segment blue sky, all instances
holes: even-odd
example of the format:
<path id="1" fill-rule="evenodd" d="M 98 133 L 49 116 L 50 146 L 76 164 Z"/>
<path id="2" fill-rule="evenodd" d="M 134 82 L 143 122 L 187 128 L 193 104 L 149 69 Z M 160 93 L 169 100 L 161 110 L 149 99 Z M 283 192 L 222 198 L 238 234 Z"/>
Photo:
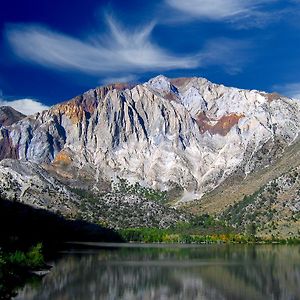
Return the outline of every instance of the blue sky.
<path id="1" fill-rule="evenodd" d="M 94 87 L 112 82 L 142 82 L 159 74 L 171 77 L 202 76 L 214 82 L 242 88 L 275 91 L 294 97 L 300 97 L 300 57 L 299 53 L 300 41 L 300 0 L 163 0 L 159 1 L 121 0 L 100 1 L 88 0 L 83 1 L 51 0 L 2 0 L 0 6 L 0 104 L 13 104 L 27 113 L 33 112 L 70 98 Z"/>

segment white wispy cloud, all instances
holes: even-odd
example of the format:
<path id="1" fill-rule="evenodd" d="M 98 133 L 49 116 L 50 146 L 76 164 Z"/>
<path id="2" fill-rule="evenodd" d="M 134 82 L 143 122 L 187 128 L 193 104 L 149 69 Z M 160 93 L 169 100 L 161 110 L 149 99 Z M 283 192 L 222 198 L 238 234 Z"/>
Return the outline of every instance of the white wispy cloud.
<path id="1" fill-rule="evenodd" d="M 190 69 L 203 66 L 207 66 L 208 61 L 212 64 L 227 65 L 228 58 L 223 54 L 219 53 L 223 60 L 217 55 L 217 49 L 211 49 L 213 53 L 210 56 L 207 48 L 189 55 L 179 55 L 173 54 L 153 42 L 151 38 L 151 34 L 155 24 L 152 23 L 144 27 L 136 28 L 129 31 L 115 22 L 113 18 L 107 16 L 107 22 L 110 32 L 106 34 L 89 36 L 84 39 L 80 39 L 61 33 L 53 31 L 47 28 L 35 25 L 28 25 L 20 24 L 8 26 L 6 30 L 6 38 L 13 52 L 21 59 L 50 68 L 59 70 L 64 69 L 83 72 L 88 74 L 105 76 L 111 78 L 127 77 L 130 74 L 138 74 L 147 71 L 152 71 L 157 72 L 175 69 Z M 238 51 L 237 47 L 227 44 L 229 48 L 225 52 L 231 55 Z M 224 50 L 225 45 L 222 45 L 220 52 Z"/>
<path id="2" fill-rule="evenodd" d="M 120 83 L 132 83 L 137 81 L 138 80 L 138 76 L 132 74 L 128 74 L 128 75 L 112 77 L 106 77 L 103 79 L 102 79 L 100 83 L 103 84 Z"/>
<path id="3" fill-rule="evenodd" d="M 279 92 L 284 95 L 292 98 L 299 99 L 300 99 L 300 82 L 296 82 L 292 83 L 289 83 L 277 85 L 274 85 L 273 88 L 275 91 Z"/>
<path id="4" fill-rule="evenodd" d="M 217 21 L 224 21 L 232 23 L 239 23 L 238 27 L 255 26 L 262 26 L 271 20 L 271 15 L 274 20 L 274 12 L 270 13 L 268 9 L 268 5 L 280 0 L 187 0 L 183 1 L 179 0 L 165 0 L 166 4 L 176 10 L 192 18 Z"/>
<path id="5" fill-rule="evenodd" d="M 252 44 L 248 41 L 244 41 L 234 40 L 226 38 L 216 38 L 218 39 L 211 40 L 207 42 L 201 54 L 201 59 L 203 62 L 203 66 L 217 65 L 222 66 L 228 74 L 233 75 L 242 72 L 242 67 L 246 64 L 249 57 L 248 51 L 252 48 Z"/>
<path id="6" fill-rule="evenodd" d="M 6 35 L 8 41 L 15 54 L 21 58 L 48 67 L 75 70 L 88 73 L 101 74 L 134 71 L 138 72 L 156 70 L 180 69 L 197 67 L 198 61 L 192 56 L 177 56 L 170 53 L 152 42 L 150 37 L 154 24 L 149 24 L 148 26 L 130 31 L 124 29 L 120 26 L 111 18 L 107 18 L 107 23 L 111 33 L 107 35 L 87 37 L 84 41 L 40 26 L 16 25 L 11 25 L 7 28 Z"/>
<path id="7" fill-rule="evenodd" d="M 9 100 L 3 99 L 3 94 L 1 90 L 0 91 L 0 106 L 8 106 L 12 107 L 16 110 L 26 115 L 31 115 L 35 113 L 40 112 L 49 108 L 49 107 L 38 101 L 33 99 L 21 99 Z"/>

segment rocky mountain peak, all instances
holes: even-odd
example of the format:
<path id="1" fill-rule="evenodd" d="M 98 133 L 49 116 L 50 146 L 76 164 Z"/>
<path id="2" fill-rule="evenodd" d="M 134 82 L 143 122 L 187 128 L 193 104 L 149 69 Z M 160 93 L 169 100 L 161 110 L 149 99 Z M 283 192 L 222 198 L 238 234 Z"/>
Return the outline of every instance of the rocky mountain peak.
<path id="1" fill-rule="evenodd" d="M 171 93 L 177 94 L 178 92 L 177 88 L 171 83 L 171 80 L 163 75 L 159 75 L 149 80 L 145 85 L 151 89 L 152 90 L 162 95 L 168 95 Z"/>
<path id="2" fill-rule="evenodd" d="M 159 75 L 151 79 L 147 82 L 147 85 L 151 87 L 152 89 L 160 91 L 165 91 L 169 92 L 170 91 L 170 87 L 171 85 L 169 79 L 163 75 Z"/>

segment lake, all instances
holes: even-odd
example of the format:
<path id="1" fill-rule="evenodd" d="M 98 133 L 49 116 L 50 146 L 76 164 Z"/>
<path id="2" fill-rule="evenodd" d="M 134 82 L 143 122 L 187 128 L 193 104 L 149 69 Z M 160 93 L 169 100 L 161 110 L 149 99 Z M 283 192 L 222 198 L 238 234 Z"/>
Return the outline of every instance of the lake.
<path id="1" fill-rule="evenodd" d="M 15 299 L 54 300 L 67 300 L 126 299 L 130 300 L 139 299 L 143 300 L 152 299 L 211 299 L 215 300 L 222 299 L 251 299 L 260 300 L 273 299 L 296 300 L 300 299 L 300 246 L 280 245 L 155 245 L 145 245 L 125 244 L 121 245 L 109 244 L 91 244 L 76 246 L 70 244 L 70 249 L 62 252 L 60 257 L 51 262 L 53 266 L 52 271 L 41 280 L 29 283 L 19 291 L 19 295 Z"/>

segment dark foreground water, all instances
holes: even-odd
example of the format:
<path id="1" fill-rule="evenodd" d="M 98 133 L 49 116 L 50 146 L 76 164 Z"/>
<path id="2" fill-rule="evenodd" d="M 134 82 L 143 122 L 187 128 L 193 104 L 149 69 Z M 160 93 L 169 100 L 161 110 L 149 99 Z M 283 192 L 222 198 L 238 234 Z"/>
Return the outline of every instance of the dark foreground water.
<path id="1" fill-rule="evenodd" d="M 283 246 L 261 245 L 256 246 L 242 245 L 165 246 L 149 245 L 143 247 L 136 245 L 125 245 L 121 247 L 106 247 L 99 245 L 99 248 L 66 251 L 60 258 L 52 262 L 53 270 L 39 282 L 28 284 L 20 291 L 16 299 L 55 300 L 67 300 L 126 299 L 130 300 L 139 299 L 143 300 L 152 299 L 211 299 L 215 300 L 220 299 L 253 299 L 257 300 L 276 299 L 300 299 L 300 246 Z"/>

